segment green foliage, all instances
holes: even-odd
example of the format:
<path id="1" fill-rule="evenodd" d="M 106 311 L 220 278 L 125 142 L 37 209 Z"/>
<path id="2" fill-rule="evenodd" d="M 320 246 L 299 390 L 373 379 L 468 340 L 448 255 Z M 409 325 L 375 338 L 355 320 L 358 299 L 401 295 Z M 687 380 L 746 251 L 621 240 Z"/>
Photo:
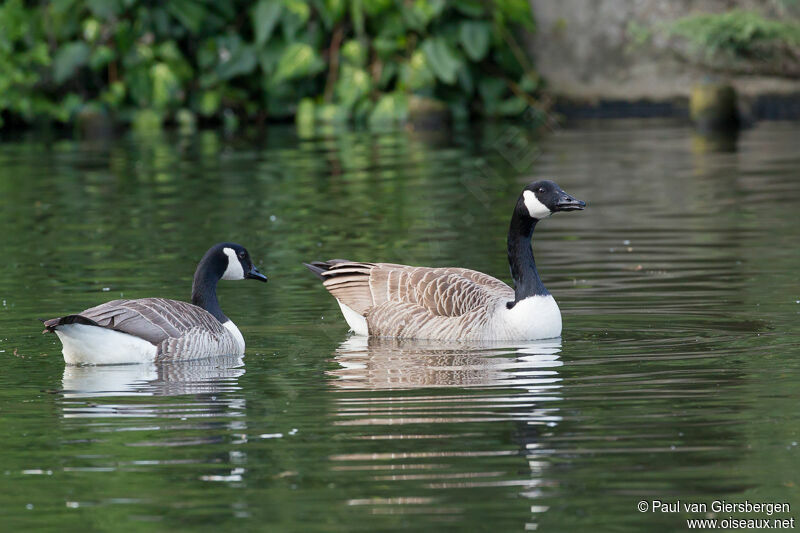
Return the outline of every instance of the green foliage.
<path id="1" fill-rule="evenodd" d="M 469 57 L 473 61 L 481 61 L 486 55 L 489 48 L 491 26 L 485 22 L 468 20 L 464 21 L 460 24 L 460 42 Z"/>
<path id="2" fill-rule="evenodd" d="M 255 36 L 255 44 L 260 47 L 264 46 L 270 38 L 281 14 L 281 3 L 271 0 L 260 0 L 254 9 L 251 17 Z"/>
<path id="3" fill-rule="evenodd" d="M 408 106 L 407 97 L 402 93 L 384 94 L 377 103 L 369 116 L 369 123 L 371 127 L 379 127 L 392 124 L 396 121 L 402 121 L 407 117 L 408 111 Z"/>
<path id="4" fill-rule="evenodd" d="M 647 26 L 632 20 L 627 24 L 626 33 L 628 38 L 633 48 L 641 47 L 649 43 L 653 37 L 652 29 Z"/>
<path id="5" fill-rule="evenodd" d="M 439 36 L 430 38 L 423 42 L 421 48 L 429 66 L 439 80 L 448 85 L 452 85 L 455 83 L 458 71 L 462 69 L 462 64 L 460 54 L 449 44 L 445 38 Z"/>
<path id="6" fill-rule="evenodd" d="M 767 19 L 754 12 L 739 10 L 733 10 L 725 13 L 693 15 L 675 21 L 669 28 L 670 34 L 684 38 L 693 46 L 694 50 L 708 57 L 727 57 L 731 59 L 742 60 L 754 59 L 767 61 L 783 57 L 793 58 L 796 66 L 800 57 L 800 23 L 796 19 L 776 20 Z"/>
<path id="7" fill-rule="evenodd" d="M 527 0 L 459 0 L 265 0 L 253 1 L 175 0 L 154 3 L 147 0 L 53 0 L 34 3 L 21 0 L 7 0 L 0 5 L 0 119 L 19 124 L 46 121 L 69 123 L 87 110 L 130 123 L 141 129 L 151 129 L 169 121 L 185 127 L 199 120 L 233 125 L 242 120 L 280 119 L 297 115 L 298 122 L 339 122 L 353 120 L 377 126 L 404 120 L 408 115 L 408 100 L 413 96 L 443 101 L 462 116 L 466 110 L 487 115 L 514 115 L 523 111 L 535 88 L 525 80 L 536 79 L 515 38 L 519 29 L 534 29 Z"/>

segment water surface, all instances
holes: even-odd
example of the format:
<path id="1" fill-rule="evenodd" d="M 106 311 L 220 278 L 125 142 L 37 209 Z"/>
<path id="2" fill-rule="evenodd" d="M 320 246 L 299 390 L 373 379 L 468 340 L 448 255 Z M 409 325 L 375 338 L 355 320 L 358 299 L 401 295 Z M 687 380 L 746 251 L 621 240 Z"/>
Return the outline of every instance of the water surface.
<path id="1" fill-rule="evenodd" d="M 800 125 L 766 122 L 727 143 L 708 142 L 680 123 L 619 121 L 582 124 L 538 138 L 522 125 L 496 124 L 453 133 L 341 133 L 303 138 L 287 127 L 235 138 L 206 133 L 96 141 L 17 139 L 0 143 L 0 360 L 5 365 L 0 377 L 0 514 L 8 530 L 78 531 L 229 530 L 345 531 L 412 530 L 462 531 L 686 530 L 684 519 L 704 515 L 639 513 L 639 500 L 788 502 L 800 510 L 800 240 Z M 350 338 L 337 306 L 300 262 L 337 257 L 437 266 L 466 266 L 509 280 L 504 241 L 511 208 L 521 188 L 533 176 L 551 178 L 590 206 L 585 212 L 559 214 L 540 224 L 533 239 L 540 273 L 563 310 L 564 338 L 516 345 L 480 346 Z M 238 324 L 248 343 L 247 356 L 169 365 L 65 368 L 56 337 L 43 335 L 36 319 L 74 312 L 113 298 L 161 296 L 187 300 L 196 261 L 211 243 L 230 239 L 245 244 L 270 283 L 221 283 L 221 306 Z"/>

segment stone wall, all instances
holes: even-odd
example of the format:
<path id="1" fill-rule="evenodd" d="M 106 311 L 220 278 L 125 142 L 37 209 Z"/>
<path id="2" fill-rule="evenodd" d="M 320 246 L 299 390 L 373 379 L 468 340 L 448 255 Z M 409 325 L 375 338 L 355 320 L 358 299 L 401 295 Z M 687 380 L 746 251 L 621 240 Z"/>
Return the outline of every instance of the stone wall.
<path id="1" fill-rule="evenodd" d="M 681 17 L 695 13 L 716 13 L 735 8 L 754 10 L 771 17 L 796 16 L 788 11 L 784 0 L 530 0 L 538 30 L 528 41 L 528 48 L 534 56 L 537 68 L 554 94 L 577 102 L 622 101 L 662 101 L 687 98 L 694 84 L 710 79 L 731 83 L 744 98 L 756 99 L 765 95 L 773 95 L 785 99 L 787 95 L 800 94 L 800 80 L 760 75 L 737 75 L 712 72 L 709 68 L 691 64 L 675 52 L 675 45 L 663 31 L 649 31 L 647 42 L 642 42 L 640 31 L 661 27 Z"/>

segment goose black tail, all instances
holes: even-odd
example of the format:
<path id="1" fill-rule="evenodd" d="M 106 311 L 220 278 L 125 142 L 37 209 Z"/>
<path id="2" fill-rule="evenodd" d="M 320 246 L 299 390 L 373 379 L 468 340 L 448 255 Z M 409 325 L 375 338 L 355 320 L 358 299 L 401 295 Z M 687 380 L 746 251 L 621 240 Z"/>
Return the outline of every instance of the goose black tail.
<path id="1" fill-rule="evenodd" d="M 58 326 L 69 324 L 83 324 L 87 325 L 98 326 L 97 322 L 80 315 L 75 314 L 51 319 L 38 319 L 44 323 L 45 328 L 42 333 L 55 332 Z"/>
<path id="2" fill-rule="evenodd" d="M 333 259 L 326 261 L 313 261 L 310 263 L 303 263 L 304 266 L 308 268 L 311 272 L 321 280 L 324 281 L 327 279 L 323 274 L 335 265 L 339 263 L 349 263 L 350 261 L 342 259 Z"/>

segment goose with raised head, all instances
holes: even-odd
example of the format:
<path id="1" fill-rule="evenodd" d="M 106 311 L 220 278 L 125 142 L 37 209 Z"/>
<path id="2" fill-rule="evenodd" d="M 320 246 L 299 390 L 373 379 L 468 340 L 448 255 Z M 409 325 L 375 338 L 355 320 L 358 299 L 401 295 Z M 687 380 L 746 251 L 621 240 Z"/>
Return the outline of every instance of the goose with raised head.
<path id="1" fill-rule="evenodd" d="M 519 196 L 512 215 L 508 235 L 508 257 L 514 288 L 489 275 L 464 268 L 433 268 L 384 263 L 358 262 L 339 259 L 304 264 L 321 279 L 325 287 L 336 299 L 349 326 L 356 334 L 385 337 L 446 340 L 513 341 L 552 338 L 561 336 L 562 322 L 559 307 L 540 279 L 534 260 L 531 241 L 536 224 L 556 212 L 585 209 L 585 202 L 573 198 L 552 181 L 542 180 L 528 184 Z"/>
<path id="2" fill-rule="evenodd" d="M 219 280 L 253 279 L 266 282 L 267 278 L 256 269 L 247 250 L 239 244 L 218 243 L 209 249 L 199 263 L 194 274 L 191 303 L 161 298 L 147 298 L 132 300 L 114 300 L 77 313 L 44 321 L 45 333 L 54 332 L 62 342 L 65 362 L 69 364 L 111 364 L 134 363 L 167 360 L 184 360 L 223 355 L 243 355 L 245 347 L 244 337 L 234 323 L 222 312 L 215 291 Z"/>

